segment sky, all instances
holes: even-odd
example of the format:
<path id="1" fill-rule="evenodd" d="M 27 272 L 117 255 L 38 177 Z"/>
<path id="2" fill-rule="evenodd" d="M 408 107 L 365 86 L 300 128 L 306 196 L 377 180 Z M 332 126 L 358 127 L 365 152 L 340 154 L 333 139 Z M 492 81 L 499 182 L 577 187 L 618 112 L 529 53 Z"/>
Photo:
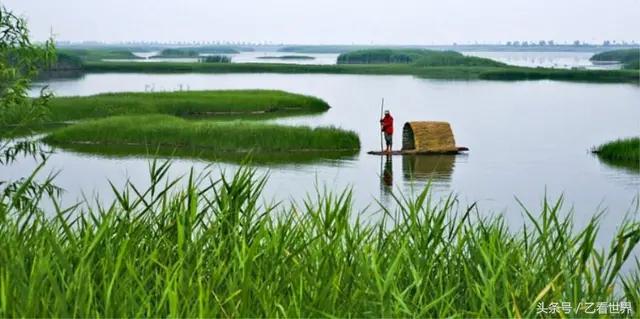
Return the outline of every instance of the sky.
<path id="1" fill-rule="evenodd" d="M 167 42 L 184 41 L 224 41 L 264 43 L 328 44 L 441 44 L 462 43 L 503 43 L 507 41 L 525 41 L 552 40 L 559 42 L 579 40 L 598 44 L 604 40 L 631 41 L 640 42 L 640 0 L 526 0 L 395 0 L 391 1 L 367 0 L 229 0 L 225 1 L 201 0 L 0 0 L 1 4 L 27 19 L 33 36 L 37 40 L 45 40 L 52 32 L 58 41 L 99 41 L 106 42 L 151 41 Z"/>

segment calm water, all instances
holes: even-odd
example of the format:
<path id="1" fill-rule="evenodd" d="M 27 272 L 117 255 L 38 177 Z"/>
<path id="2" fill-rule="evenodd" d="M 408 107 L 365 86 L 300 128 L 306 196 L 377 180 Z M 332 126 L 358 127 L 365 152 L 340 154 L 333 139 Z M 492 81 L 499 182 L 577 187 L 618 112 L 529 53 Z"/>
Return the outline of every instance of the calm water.
<path id="1" fill-rule="evenodd" d="M 213 55 L 225 55 L 231 58 L 231 63 L 275 63 L 298 64 L 306 64 L 325 65 L 336 64 L 338 54 L 328 53 L 306 53 L 284 52 L 262 51 L 245 51 L 234 54 L 202 54 L 202 56 Z M 198 61 L 198 58 L 165 58 L 147 59 L 159 53 L 159 51 L 155 52 L 134 52 L 135 55 L 145 58 L 144 60 L 114 59 L 108 59 L 104 61 L 119 61 L 142 62 L 182 62 L 189 63 Z M 280 57 L 283 56 L 303 56 L 312 57 L 315 59 L 261 59 L 261 57 Z"/>
<path id="2" fill-rule="evenodd" d="M 530 67 L 569 68 L 604 69 L 617 69 L 621 68 L 621 64 L 594 64 L 589 59 L 596 53 L 590 52 L 503 52 L 481 51 L 479 52 L 462 52 L 466 55 L 482 57 L 491 59 L 511 65 Z"/>
<path id="3" fill-rule="evenodd" d="M 477 201 L 482 213 L 503 213 L 511 225 L 520 225 L 523 219 L 516 197 L 535 212 L 546 194 L 554 200 L 564 193 L 567 208 L 574 207 L 578 225 L 603 208 L 608 211 L 602 230 L 611 232 L 639 195 L 640 179 L 639 173 L 608 166 L 589 153 L 589 148 L 604 141 L 640 134 L 640 88 L 633 85 L 588 84 L 547 81 L 512 82 L 427 80 L 406 76 L 236 74 L 215 75 L 205 74 L 153 75 L 149 74 L 89 74 L 80 79 L 55 81 L 48 84 L 59 95 L 88 95 L 102 92 L 142 91 L 151 86 L 157 89 L 174 90 L 181 85 L 196 89 L 244 89 L 251 88 L 278 89 L 317 96 L 327 101 L 333 107 L 322 115 L 281 120 L 285 124 L 332 125 L 356 131 L 361 137 L 362 151 L 356 158 L 312 164 L 296 164 L 259 168 L 271 176 L 265 195 L 266 200 L 301 200 L 323 187 L 340 190 L 351 186 L 358 209 L 362 209 L 376 200 L 386 203 L 391 201 L 391 192 L 411 193 L 421 190 L 431 178 L 436 196 L 457 194 L 463 206 Z M 120 186 L 129 178 L 137 185 L 146 185 L 148 160 L 144 158 L 110 158 L 82 155 L 57 149 L 45 171 L 61 171 L 57 182 L 66 189 L 63 200 L 70 204 L 84 193 L 90 198 L 99 193 L 101 200 L 110 200 L 108 180 Z M 472 149 L 467 155 L 411 158 L 393 157 L 389 163 L 376 156 L 367 155 L 366 150 L 379 149 L 378 120 L 381 97 L 396 119 L 396 131 L 408 120 L 443 120 L 451 123 L 458 144 Z M 1 176 L 20 177 L 34 167 L 33 161 L 25 160 L 10 167 L 0 167 Z M 211 163 L 195 160 L 175 160 L 172 175 L 184 174 L 192 167 L 201 170 Z M 233 171 L 237 165 L 214 163 L 213 169 L 216 174 L 222 170 Z M 394 141 L 401 140 L 398 132 Z"/>

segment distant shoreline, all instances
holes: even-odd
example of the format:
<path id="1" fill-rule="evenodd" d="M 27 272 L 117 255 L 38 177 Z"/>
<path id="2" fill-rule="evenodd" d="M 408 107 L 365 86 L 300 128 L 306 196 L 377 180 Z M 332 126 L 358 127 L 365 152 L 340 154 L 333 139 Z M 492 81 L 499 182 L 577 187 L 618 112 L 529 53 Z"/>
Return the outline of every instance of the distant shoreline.
<path id="1" fill-rule="evenodd" d="M 637 70 L 585 70 L 519 67 L 514 66 L 496 67 L 452 66 L 430 67 L 419 67 L 410 65 L 392 64 L 346 65 L 310 65 L 275 63 L 232 63 L 218 64 L 159 62 L 154 63 L 136 62 L 86 62 L 81 69 L 86 73 L 110 73 L 114 72 L 127 73 L 274 73 L 297 74 L 311 73 L 324 74 L 356 74 L 379 75 L 411 75 L 424 78 L 460 80 L 475 80 L 479 79 L 490 80 L 554 80 L 578 82 L 607 83 L 629 83 L 640 84 L 640 75 Z"/>

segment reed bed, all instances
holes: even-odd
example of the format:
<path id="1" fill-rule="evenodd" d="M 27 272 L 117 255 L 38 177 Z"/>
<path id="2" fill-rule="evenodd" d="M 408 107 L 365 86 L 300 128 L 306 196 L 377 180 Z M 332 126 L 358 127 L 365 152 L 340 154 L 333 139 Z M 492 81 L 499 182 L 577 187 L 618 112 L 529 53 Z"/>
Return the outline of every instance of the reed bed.
<path id="1" fill-rule="evenodd" d="M 120 115 L 164 114 L 179 116 L 207 116 L 242 115 L 249 116 L 253 114 L 268 113 L 300 113 L 305 114 L 322 112 L 328 110 L 329 106 L 325 101 L 314 97 L 273 90 L 219 90 L 215 91 L 152 92 L 138 93 L 111 93 L 80 97 L 60 97 L 51 99 L 49 106 L 48 122 L 60 122 Z"/>
<path id="2" fill-rule="evenodd" d="M 456 51 L 446 51 L 415 49 L 366 49 L 339 54 L 337 61 L 338 64 L 413 64 L 424 67 L 445 66 L 464 66 L 497 67 L 506 67 L 506 64 L 492 60 L 484 58 L 466 56 Z"/>
<path id="3" fill-rule="evenodd" d="M 630 138 L 620 139 L 606 143 L 594 148 L 592 152 L 596 154 L 602 161 L 613 166 L 628 169 L 634 172 L 640 172 L 640 137 L 632 137 Z"/>
<path id="4" fill-rule="evenodd" d="M 72 144 L 140 146 L 150 149 L 161 147 L 166 149 L 207 150 L 215 153 L 288 152 L 339 151 L 360 149 L 359 139 L 356 133 L 335 128 L 314 128 L 295 126 L 287 126 L 250 121 L 194 121 L 166 115 L 146 115 L 142 116 L 119 116 L 83 122 L 56 130 L 43 139 L 49 144 L 63 146 Z"/>
<path id="5" fill-rule="evenodd" d="M 640 137 L 632 137 L 630 138 L 620 139 L 600 145 L 593 151 L 601 157 L 613 160 L 617 160 L 636 161 L 640 166 Z"/>
<path id="6" fill-rule="evenodd" d="M 607 51 L 596 54 L 589 59 L 592 61 L 600 61 L 609 62 L 616 61 L 622 63 L 624 68 L 629 69 L 638 69 L 640 65 L 640 48 L 632 48 L 630 49 L 623 49 Z"/>
<path id="7" fill-rule="evenodd" d="M 133 54 L 131 51 L 121 49 L 95 48 L 97 49 L 58 49 L 57 54 L 64 56 L 73 57 L 79 59 L 84 62 L 92 61 L 96 62 L 101 61 L 107 59 L 143 59 Z"/>
<path id="8" fill-rule="evenodd" d="M 33 193 L 26 191 L 33 176 L 0 197 L 0 317 L 446 317 L 533 317 L 540 302 L 570 302 L 574 305 L 587 301 L 630 302 L 635 310 L 639 305 L 640 277 L 637 269 L 623 276 L 620 269 L 640 240 L 640 224 L 626 219 L 606 252 L 595 246 L 600 218 L 594 216 L 584 228 L 573 227 L 572 216 L 561 213 L 561 201 L 545 203 L 537 214 L 524 210 L 529 222 L 519 232 L 510 231 L 501 217 L 477 218 L 475 207 L 460 209 L 454 197 L 432 200 L 428 188 L 413 198 L 396 197 L 397 210 L 381 209 L 381 216 L 369 223 L 352 208 L 351 192 L 319 191 L 301 204 L 264 205 L 260 195 L 268 180 L 248 167 L 214 181 L 207 175 L 190 174 L 179 179 L 167 179 L 169 163 L 150 163 L 150 187 L 141 189 L 130 183 L 122 188 L 111 185 L 117 200 L 107 206 L 81 205 L 44 211 L 36 207 L 44 191 Z M 24 205 L 26 196 L 33 205 Z"/>

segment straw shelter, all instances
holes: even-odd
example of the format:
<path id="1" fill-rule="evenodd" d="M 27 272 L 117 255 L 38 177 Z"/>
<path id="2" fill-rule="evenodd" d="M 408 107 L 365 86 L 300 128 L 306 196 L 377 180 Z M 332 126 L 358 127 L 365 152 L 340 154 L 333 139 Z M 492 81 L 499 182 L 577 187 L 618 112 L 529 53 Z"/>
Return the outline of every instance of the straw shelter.
<path id="1" fill-rule="evenodd" d="M 445 122 L 427 121 L 406 122 L 403 128 L 403 136 L 402 151 L 408 153 L 455 153 L 460 150 L 456 146 L 454 137 L 449 123 Z"/>

